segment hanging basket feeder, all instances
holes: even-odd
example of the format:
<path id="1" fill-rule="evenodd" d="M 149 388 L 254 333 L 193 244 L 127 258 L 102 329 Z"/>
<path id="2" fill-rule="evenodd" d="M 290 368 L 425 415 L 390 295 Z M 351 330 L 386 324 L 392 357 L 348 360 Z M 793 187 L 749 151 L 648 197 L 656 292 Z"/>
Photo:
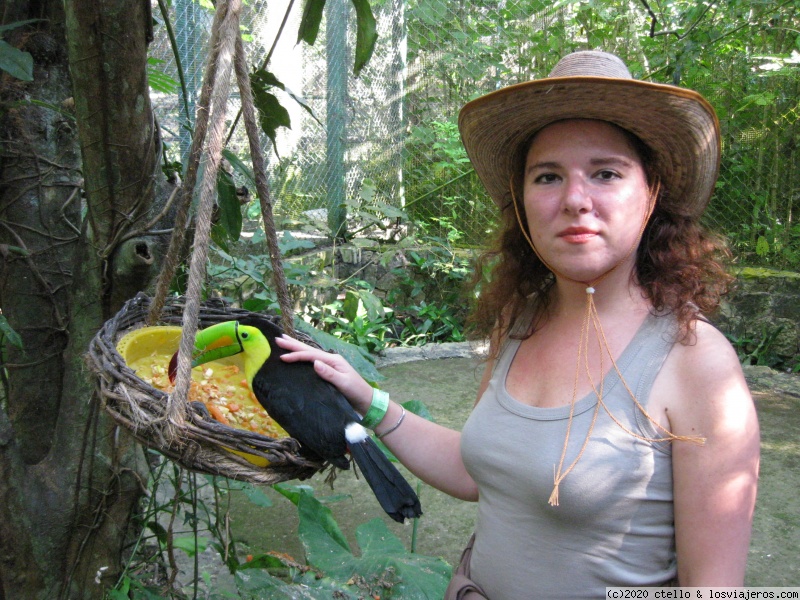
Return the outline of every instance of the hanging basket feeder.
<path id="1" fill-rule="evenodd" d="M 116 315 L 105 323 L 90 344 L 87 361 L 96 378 L 96 387 L 101 403 L 113 418 L 143 444 L 158 451 L 190 470 L 263 484 L 271 484 L 292 479 L 304 479 L 325 468 L 327 463 L 312 461 L 301 455 L 299 442 L 290 438 L 277 439 L 226 425 L 213 419 L 199 402 L 191 402 L 179 392 L 168 394 L 140 378 L 117 350 L 117 344 L 124 335 L 139 328 L 158 324 L 180 326 L 182 330 L 181 345 L 194 338 L 196 329 L 255 314 L 215 300 L 201 302 L 212 216 L 216 195 L 216 180 L 221 156 L 231 75 L 234 70 L 239 90 L 269 253 L 273 268 L 273 284 L 281 309 L 281 327 L 289 334 L 317 347 L 313 340 L 293 330 L 292 308 L 281 260 L 249 76 L 239 25 L 240 0 L 218 0 L 212 26 L 209 55 L 199 102 L 192 146 L 175 218 L 172 235 L 153 299 L 141 293 L 128 301 Z M 200 188 L 193 248 L 185 298 L 167 298 L 169 286 L 178 264 L 196 187 Z M 176 389 L 187 383 L 188 370 L 182 371 L 179 364 Z M 205 159 L 202 182 L 196 186 L 202 155 Z M 279 319 L 258 314 L 278 324 Z"/>
<path id="2" fill-rule="evenodd" d="M 120 311 L 102 327 L 90 344 L 87 361 L 95 377 L 97 393 L 103 406 L 116 422 L 130 431 L 139 442 L 158 451 L 190 470 L 262 484 L 272 484 L 293 479 L 305 479 L 326 467 L 325 463 L 311 461 L 300 455 L 300 444 L 292 438 L 277 439 L 219 423 L 197 408 L 197 403 L 188 403 L 178 414 L 178 418 L 170 418 L 169 403 L 175 399 L 142 379 L 129 367 L 117 349 L 117 344 L 124 335 L 146 324 L 151 299 L 143 293 L 126 302 Z M 234 308 L 219 300 L 211 300 L 200 305 L 199 326 L 204 327 L 253 314 L 245 310 Z M 183 297 L 167 300 L 161 312 L 160 324 L 181 326 L 184 306 Z M 258 467 L 241 454 L 269 461 L 265 467 Z M 297 334 L 302 341 L 317 346 L 309 337 Z M 277 323 L 277 317 L 259 315 Z"/>

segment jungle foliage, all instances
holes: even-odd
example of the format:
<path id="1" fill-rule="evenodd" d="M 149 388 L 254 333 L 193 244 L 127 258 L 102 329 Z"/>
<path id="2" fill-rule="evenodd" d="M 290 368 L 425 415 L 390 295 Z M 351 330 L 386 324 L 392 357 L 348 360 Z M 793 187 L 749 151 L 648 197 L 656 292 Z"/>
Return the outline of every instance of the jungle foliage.
<path id="1" fill-rule="evenodd" d="M 0 255 L 0 361 L 0 598 L 100 597 L 108 588 L 112 597 L 150 598 L 185 595 L 174 586 L 176 551 L 196 559 L 203 543 L 196 534 L 182 541 L 147 515 L 168 511 L 194 528 L 203 507 L 193 492 L 183 497 L 177 473 L 173 500 L 155 495 L 156 468 L 171 469 L 171 464 L 143 460 L 139 447 L 100 412 L 81 358 L 90 338 L 122 302 L 148 285 L 158 269 L 170 217 L 169 200 L 183 166 L 176 146 L 163 145 L 170 132 L 157 126 L 147 92 L 184 95 L 177 129 L 191 130 L 184 76 L 163 74 L 161 58 L 146 55 L 154 36 L 175 39 L 171 14 L 178 0 L 140 3 L 0 2 L 0 142 Z M 347 148 L 352 188 L 337 210 L 346 212 L 347 230 L 330 237 L 320 209 L 327 194 L 301 159 L 314 142 L 307 136 L 297 151 L 274 156 L 273 188 L 282 228 L 284 256 L 304 322 L 376 352 L 388 345 L 462 339 L 465 301 L 459 294 L 470 264 L 462 249 L 482 245 L 494 226 L 494 210 L 470 168 L 458 138 L 455 115 L 463 102 L 501 86 L 545 75 L 563 53 L 586 47 L 619 53 L 638 78 L 696 88 L 716 106 L 723 132 L 723 164 L 709 222 L 727 235 L 740 262 L 797 270 L 800 266 L 800 226 L 797 222 L 800 29 L 797 0 L 407 0 L 340 0 L 352 13 L 354 55 L 346 63 L 357 73 L 346 108 L 354 114 L 363 99 L 372 108 L 351 119 Z M 220 175 L 216 248 L 210 271 L 210 291 L 255 310 L 274 308 L 261 233 L 248 156 L 237 154 L 234 119 L 229 134 L 228 171 Z M 340 535 L 308 490 L 287 488 L 282 493 L 306 515 L 310 563 L 326 548 L 364 580 L 356 593 L 388 596 L 404 588 L 378 568 L 386 565 L 438 594 L 447 566 L 403 550 L 375 522 L 359 528 L 362 555 L 339 543 Z M 248 597 L 273 589 L 293 598 L 314 581 L 321 594 L 347 594 L 345 572 L 329 563 L 335 582 L 306 566 L 231 553 L 221 546 Z M 327 120 L 305 93 L 292 93 L 276 74 L 280 57 L 269 51 L 253 62 L 252 77 L 265 136 L 275 147 L 282 131 L 302 126 L 285 118 L 293 102 L 320 125 Z M 355 273 L 339 279 L 336 252 L 341 241 L 376 249 L 374 262 L 395 274 L 391 289 L 381 291 Z M 306 0 L 298 29 L 285 33 L 308 44 L 314 41 L 334 0 Z M 403 82 L 382 82 L 373 69 L 387 47 L 404 47 Z M 385 112 L 402 114 L 388 147 L 376 120 Z M 225 515 L 213 518 L 209 544 L 225 541 Z M 333 247 L 333 259 L 294 260 L 320 245 Z M 769 337 L 747 356 L 759 362 L 768 358 Z M 146 533 L 153 560 L 134 561 Z M 267 5 L 263 0 L 250 0 L 247 10 L 255 13 Z M 213 2 L 187 2 L 211 12 Z M 375 99 L 390 96 L 390 110 Z"/>

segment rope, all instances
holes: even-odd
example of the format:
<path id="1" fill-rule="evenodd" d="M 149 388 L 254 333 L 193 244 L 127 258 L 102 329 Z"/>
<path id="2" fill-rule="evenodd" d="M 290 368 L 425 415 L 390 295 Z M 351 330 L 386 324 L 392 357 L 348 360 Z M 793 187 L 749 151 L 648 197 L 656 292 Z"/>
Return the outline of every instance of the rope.
<path id="1" fill-rule="evenodd" d="M 281 254 L 278 246 L 269 187 L 267 182 L 264 156 L 261 148 L 259 130 L 256 117 L 252 92 L 243 44 L 240 36 L 236 36 L 235 67 L 245 125 L 249 143 L 257 193 L 260 201 L 265 234 L 273 270 L 273 280 L 281 311 L 281 322 L 284 330 L 294 338 L 293 311 L 283 268 Z"/>
<path id="2" fill-rule="evenodd" d="M 188 217 L 196 185 L 197 177 L 210 114 L 210 101 L 216 78 L 220 43 L 220 26 L 227 10 L 227 2 L 219 2 L 212 25 L 208 60 L 199 99 L 194 131 L 188 162 L 179 200 L 171 239 L 157 283 L 156 289 L 147 319 L 147 326 L 153 326 L 157 322 L 165 303 L 170 284 L 181 261 L 181 252 L 186 234 Z"/>
<path id="3" fill-rule="evenodd" d="M 206 274 L 206 265 L 213 209 L 215 204 L 217 175 L 224 141 L 226 107 L 229 95 L 231 72 L 236 40 L 239 36 L 239 14 L 241 10 L 241 0 L 231 0 L 226 4 L 224 0 L 219 2 L 215 19 L 220 17 L 218 62 L 214 89 L 211 106 L 211 118 L 206 162 L 203 178 L 187 287 L 182 336 L 179 349 L 175 392 L 169 396 L 167 411 L 171 423 L 183 424 L 185 417 L 184 413 L 191 381 L 191 362 L 198 319 L 202 289 Z"/>
<path id="4" fill-rule="evenodd" d="M 178 355 L 176 384 L 174 392 L 168 396 L 166 411 L 169 428 L 174 429 L 184 424 L 188 394 L 191 383 L 191 362 L 198 325 L 202 290 L 205 279 L 212 217 L 216 196 L 216 183 L 224 140 L 226 109 L 230 90 L 231 70 L 235 69 L 250 148 L 257 192 L 260 200 L 266 238 L 273 268 L 273 280 L 280 306 L 283 329 L 295 337 L 292 307 L 278 243 L 258 126 L 244 49 L 239 30 L 239 17 L 242 5 L 241 0 L 220 0 L 217 4 L 211 31 L 209 55 L 199 101 L 194 133 L 186 173 L 179 200 L 173 233 L 147 317 L 147 325 L 152 326 L 159 320 L 167 298 L 169 287 L 179 264 L 204 147 L 206 147 L 206 160 L 200 192 L 182 324 L 182 335 Z"/>

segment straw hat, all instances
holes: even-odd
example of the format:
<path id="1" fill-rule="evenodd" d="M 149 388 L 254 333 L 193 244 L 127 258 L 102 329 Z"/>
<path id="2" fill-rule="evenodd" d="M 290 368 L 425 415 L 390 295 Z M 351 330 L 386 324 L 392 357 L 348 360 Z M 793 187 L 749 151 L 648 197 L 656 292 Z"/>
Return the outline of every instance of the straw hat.
<path id="1" fill-rule="evenodd" d="M 493 200 L 501 207 L 507 205 L 510 179 L 533 134 L 552 122 L 572 118 L 595 119 L 611 122 L 635 134 L 652 150 L 665 193 L 661 203 L 671 211 L 686 216 L 699 216 L 708 204 L 718 175 L 720 155 L 720 139 L 719 124 L 713 108 L 702 96 L 694 91 L 669 85 L 650 83 L 633 79 L 625 64 L 616 55 L 595 51 L 581 51 L 563 57 L 547 78 L 509 86 L 473 100 L 464 106 L 459 115 L 459 127 L 463 143 L 474 168 Z"/>

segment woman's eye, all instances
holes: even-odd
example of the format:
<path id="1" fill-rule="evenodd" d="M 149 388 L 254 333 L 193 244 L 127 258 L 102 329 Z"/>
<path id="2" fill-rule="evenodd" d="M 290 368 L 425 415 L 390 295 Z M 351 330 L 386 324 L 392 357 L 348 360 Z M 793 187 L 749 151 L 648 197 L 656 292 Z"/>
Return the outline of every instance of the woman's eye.
<path id="1" fill-rule="evenodd" d="M 616 172 L 609 170 L 601 170 L 597 175 L 598 178 L 602 180 L 610 180 L 620 177 Z"/>
<path id="2" fill-rule="evenodd" d="M 553 183 L 559 179 L 555 173 L 545 173 L 535 176 L 534 183 L 541 184 Z"/>

